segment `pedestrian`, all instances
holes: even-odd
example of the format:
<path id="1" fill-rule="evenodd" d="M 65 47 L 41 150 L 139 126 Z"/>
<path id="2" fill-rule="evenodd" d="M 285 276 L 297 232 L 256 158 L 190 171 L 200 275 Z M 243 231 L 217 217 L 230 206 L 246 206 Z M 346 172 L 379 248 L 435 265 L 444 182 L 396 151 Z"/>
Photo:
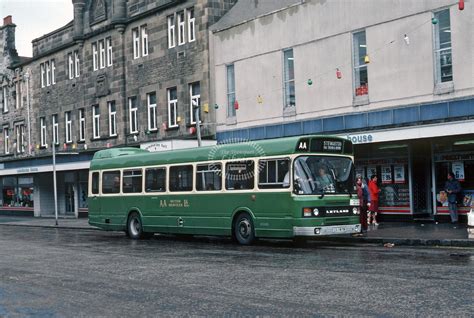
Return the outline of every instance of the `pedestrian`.
<path id="1" fill-rule="evenodd" d="M 356 180 L 356 184 L 357 194 L 359 199 L 360 217 L 361 228 L 361 232 L 364 233 L 366 232 L 368 227 L 367 222 L 367 215 L 368 193 L 367 186 L 363 181 L 361 175 L 357 175 Z"/>
<path id="2" fill-rule="evenodd" d="M 368 184 L 370 199 L 370 203 L 368 215 L 368 224 L 370 225 L 371 223 L 375 225 L 378 225 L 377 218 L 379 210 L 379 194 L 381 191 L 377 184 L 377 176 L 373 174 L 370 178 L 369 184 Z"/>
<path id="3" fill-rule="evenodd" d="M 452 172 L 448 172 L 446 184 L 445 182 L 445 191 L 447 192 L 448 196 L 448 205 L 451 219 L 451 223 L 455 224 L 458 223 L 457 202 L 457 197 L 458 195 L 462 190 L 461 186 L 459 182 L 455 177 L 454 173 Z"/>

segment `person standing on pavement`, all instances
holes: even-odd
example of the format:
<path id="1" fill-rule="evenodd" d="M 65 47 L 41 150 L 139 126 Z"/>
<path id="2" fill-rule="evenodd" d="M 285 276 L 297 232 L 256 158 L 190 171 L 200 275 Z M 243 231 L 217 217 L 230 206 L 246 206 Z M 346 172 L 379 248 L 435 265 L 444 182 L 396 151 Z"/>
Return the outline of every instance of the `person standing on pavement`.
<path id="1" fill-rule="evenodd" d="M 377 176 L 373 174 L 370 178 L 369 184 L 368 185 L 370 197 L 370 205 L 368 215 L 369 213 L 368 220 L 368 224 L 370 225 L 371 223 L 375 225 L 378 225 L 377 219 L 377 215 L 379 210 L 379 194 L 381 191 L 377 184 Z"/>
<path id="2" fill-rule="evenodd" d="M 366 232 L 368 227 L 367 222 L 367 212 L 368 196 L 368 192 L 366 184 L 363 183 L 362 178 L 359 174 L 356 178 L 356 185 L 357 193 L 359 200 L 360 216 L 360 220 L 362 233 Z"/>
<path id="3" fill-rule="evenodd" d="M 448 205 L 451 219 L 451 223 L 455 224 L 458 222 L 457 203 L 457 195 L 462 191 L 461 186 L 459 182 L 455 177 L 454 173 L 452 172 L 448 172 L 447 180 L 445 184 L 445 191 L 447 192 L 448 196 Z"/>

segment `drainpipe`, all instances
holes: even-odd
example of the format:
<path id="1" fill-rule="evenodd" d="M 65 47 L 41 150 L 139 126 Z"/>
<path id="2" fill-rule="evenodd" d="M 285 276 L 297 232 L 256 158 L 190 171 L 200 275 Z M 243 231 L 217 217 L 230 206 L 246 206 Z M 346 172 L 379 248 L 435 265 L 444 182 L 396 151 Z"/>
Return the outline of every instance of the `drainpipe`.
<path id="1" fill-rule="evenodd" d="M 25 74 L 24 75 L 26 82 L 26 93 L 27 119 L 28 139 L 28 153 L 30 156 L 32 152 L 31 149 L 31 131 L 30 112 L 30 106 L 29 89 L 30 69 L 27 69 Z"/>

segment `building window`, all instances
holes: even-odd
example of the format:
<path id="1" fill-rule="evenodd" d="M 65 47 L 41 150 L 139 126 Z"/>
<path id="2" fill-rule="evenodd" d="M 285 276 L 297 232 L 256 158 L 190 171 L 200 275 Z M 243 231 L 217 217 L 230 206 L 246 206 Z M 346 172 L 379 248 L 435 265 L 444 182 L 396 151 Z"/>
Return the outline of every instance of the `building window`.
<path id="1" fill-rule="evenodd" d="M 45 62 L 46 74 L 46 86 L 50 86 L 51 84 L 51 70 L 49 61 L 47 62 Z"/>
<path id="2" fill-rule="evenodd" d="M 85 109 L 79 109 L 79 139 L 80 141 L 84 141 L 85 140 L 86 126 Z"/>
<path id="3" fill-rule="evenodd" d="M 46 141 L 47 135 L 46 137 L 47 132 L 46 123 L 46 119 L 45 117 L 41 117 L 40 120 L 40 139 L 41 147 L 46 147 L 47 145 Z"/>
<path id="4" fill-rule="evenodd" d="M 134 59 L 136 59 L 143 56 L 147 56 L 148 54 L 148 38 L 147 27 L 146 25 L 142 25 L 142 26 L 135 28 L 132 30 L 133 40 L 133 53 Z"/>
<path id="5" fill-rule="evenodd" d="M 172 48 L 176 46 L 175 31 L 175 16 L 173 15 L 168 17 L 168 44 L 169 48 Z"/>
<path id="6" fill-rule="evenodd" d="M 100 40 L 98 41 L 99 45 L 99 59 L 100 69 L 101 69 L 105 68 L 106 62 L 105 45 L 104 40 Z"/>
<path id="7" fill-rule="evenodd" d="M 55 61 L 53 60 L 50 61 L 51 65 L 51 85 L 56 84 L 55 73 Z"/>
<path id="8" fill-rule="evenodd" d="M 143 26 L 141 26 L 141 42 L 142 56 L 147 56 L 148 54 L 148 39 L 147 26 L 145 25 Z"/>
<path id="9" fill-rule="evenodd" d="M 367 65 L 365 62 L 365 58 L 367 54 L 366 34 L 364 30 L 353 34 L 353 46 L 354 70 L 355 92 L 355 96 L 360 96 L 368 94 L 368 76 Z"/>
<path id="10" fill-rule="evenodd" d="M 68 54 L 68 67 L 69 79 L 73 79 L 75 77 L 79 77 L 80 73 L 79 68 L 79 59 L 78 52 L 76 51 Z"/>
<path id="11" fill-rule="evenodd" d="M 196 109 L 200 110 L 201 103 L 200 96 L 200 84 L 201 83 L 198 82 L 189 84 L 190 101 L 190 123 L 195 125 L 196 121 L 195 115 L 196 113 Z"/>
<path id="12" fill-rule="evenodd" d="M 450 82 L 453 80 L 452 55 L 451 38 L 450 15 L 449 9 L 448 9 L 435 13 L 434 16 L 439 22 L 435 25 L 435 47 L 436 75 L 436 83 Z"/>
<path id="13" fill-rule="evenodd" d="M 45 67 L 45 63 L 41 63 L 43 64 L 40 64 L 40 69 L 41 79 L 40 77 L 41 87 L 44 88 L 46 86 L 45 77 L 46 72 Z"/>
<path id="14" fill-rule="evenodd" d="M 112 47 L 112 41 L 111 37 L 110 37 L 106 39 L 107 53 L 107 66 L 112 66 L 113 64 L 113 59 L 112 52 L 113 54 Z"/>
<path id="15" fill-rule="evenodd" d="M 3 113 L 7 113 L 9 111 L 8 98 L 8 88 L 7 86 L 3 86 L 2 88 L 2 92 L 3 108 Z"/>
<path id="16" fill-rule="evenodd" d="M 58 116 L 59 115 L 55 114 L 52 116 L 53 126 L 53 144 L 58 145 L 59 143 L 59 127 Z"/>
<path id="17" fill-rule="evenodd" d="M 17 109 L 21 107 L 22 92 L 21 88 L 21 81 L 19 80 L 17 80 L 15 84 L 16 88 L 15 97 L 15 108 Z"/>
<path id="18" fill-rule="evenodd" d="M 109 117 L 109 136 L 117 136 L 116 121 L 116 108 L 115 101 L 110 101 L 109 103 L 108 101 Z"/>
<path id="19" fill-rule="evenodd" d="M 174 127 L 178 127 L 177 116 L 177 102 L 178 104 L 177 95 L 177 90 L 175 86 L 174 88 L 172 88 L 168 89 L 167 93 L 168 97 L 168 126 L 169 128 Z"/>
<path id="20" fill-rule="evenodd" d="M 75 51 L 74 53 L 74 57 L 75 73 L 75 77 L 79 77 L 80 76 L 80 72 L 79 68 L 80 64 L 79 55 L 77 51 Z"/>
<path id="21" fill-rule="evenodd" d="M 284 64 L 284 71 L 283 69 L 284 77 L 284 107 L 296 107 L 295 91 L 295 87 L 294 64 L 294 60 L 293 49 L 288 49 L 283 52 Z"/>
<path id="22" fill-rule="evenodd" d="M 5 154 L 9 154 L 10 153 L 9 136 L 9 127 L 5 126 L 6 127 L 3 127 L 4 146 L 4 152 Z"/>
<path id="23" fill-rule="evenodd" d="M 147 93 L 148 117 L 148 130 L 151 131 L 156 131 L 157 129 L 157 112 L 156 97 L 156 93 L 149 93 L 148 95 Z"/>
<path id="24" fill-rule="evenodd" d="M 16 152 L 19 153 L 24 153 L 25 149 L 24 138 L 25 132 L 25 128 L 24 124 L 20 124 L 15 126 L 16 136 Z"/>
<path id="25" fill-rule="evenodd" d="M 100 138 L 100 112 L 99 105 L 94 105 L 93 107 L 92 105 L 93 121 L 93 138 L 96 139 Z"/>
<path id="26" fill-rule="evenodd" d="M 138 111 L 137 104 L 137 99 L 136 97 L 133 97 L 129 98 L 129 115 L 130 133 L 133 134 L 138 133 L 138 126 L 137 109 Z"/>
<path id="27" fill-rule="evenodd" d="M 177 13 L 178 19 L 178 45 L 183 45 L 185 42 L 185 15 L 184 11 L 182 11 Z"/>
<path id="28" fill-rule="evenodd" d="M 187 10 L 188 26 L 188 41 L 191 42 L 195 41 L 195 23 L 194 8 L 191 8 Z"/>
<path id="29" fill-rule="evenodd" d="M 67 112 L 65 112 L 65 142 L 67 143 L 71 143 L 72 141 L 72 123 L 71 112 L 69 111 Z"/>
<path id="30" fill-rule="evenodd" d="M 227 117 L 235 117 L 236 115 L 234 104 L 236 99 L 235 92 L 235 81 L 234 64 L 230 64 L 232 65 L 227 65 L 226 69 L 227 75 Z"/>
<path id="31" fill-rule="evenodd" d="M 73 79 L 74 77 L 74 64 L 73 53 L 68 53 L 68 67 L 69 79 Z"/>
<path id="32" fill-rule="evenodd" d="M 98 54 L 97 43 L 92 43 L 92 47 L 93 65 L 93 71 L 98 70 Z"/>

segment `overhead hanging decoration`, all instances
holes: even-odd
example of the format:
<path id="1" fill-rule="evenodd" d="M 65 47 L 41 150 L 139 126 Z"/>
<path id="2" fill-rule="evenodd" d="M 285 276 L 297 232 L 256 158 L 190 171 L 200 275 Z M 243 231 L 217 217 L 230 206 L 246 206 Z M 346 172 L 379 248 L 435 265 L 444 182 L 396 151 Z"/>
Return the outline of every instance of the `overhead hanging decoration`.
<path id="1" fill-rule="evenodd" d="M 338 67 L 336 70 L 336 75 L 337 79 L 341 79 L 342 77 L 342 73 L 339 69 Z"/>
<path id="2" fill-rule="evenodd" d="M 458 6 L 459 10 L 462 10 L 460 11 L 464 10 L 464 6 L 465 6 L 464 0 L 459 0 Z"/>
<path id="3" fill-rule="evenodd" d="M 434 17 L 433 17 L 431 21 L 433 25 L 436 25 L 438 23 L 438 19 Z"/>
<path id="4" fill-rule="evenodd" d="M 262 104 L 263 102 L 263 97 L 260 95 L 258 95 L 257 98 L 257 102 L 258 104 Z"/>
<path id="5" fill-rule="evenodd" d="M 367 64 L 370 63 L 370 59 L 367 53 L 364 58 L 364 62 Z"/>
<path id="6" fill-rule="evenodd" d="M 239 104 L 237 100 L 235 100 L 234 105 L 234 109 L 237 110 L 239 109 Z"/>
<path id="7" fill-rule="evenodd" d="M 307 82 L 307 83 L 310 87 L 313 83 L 312 79 L 308 79 Z"/>

